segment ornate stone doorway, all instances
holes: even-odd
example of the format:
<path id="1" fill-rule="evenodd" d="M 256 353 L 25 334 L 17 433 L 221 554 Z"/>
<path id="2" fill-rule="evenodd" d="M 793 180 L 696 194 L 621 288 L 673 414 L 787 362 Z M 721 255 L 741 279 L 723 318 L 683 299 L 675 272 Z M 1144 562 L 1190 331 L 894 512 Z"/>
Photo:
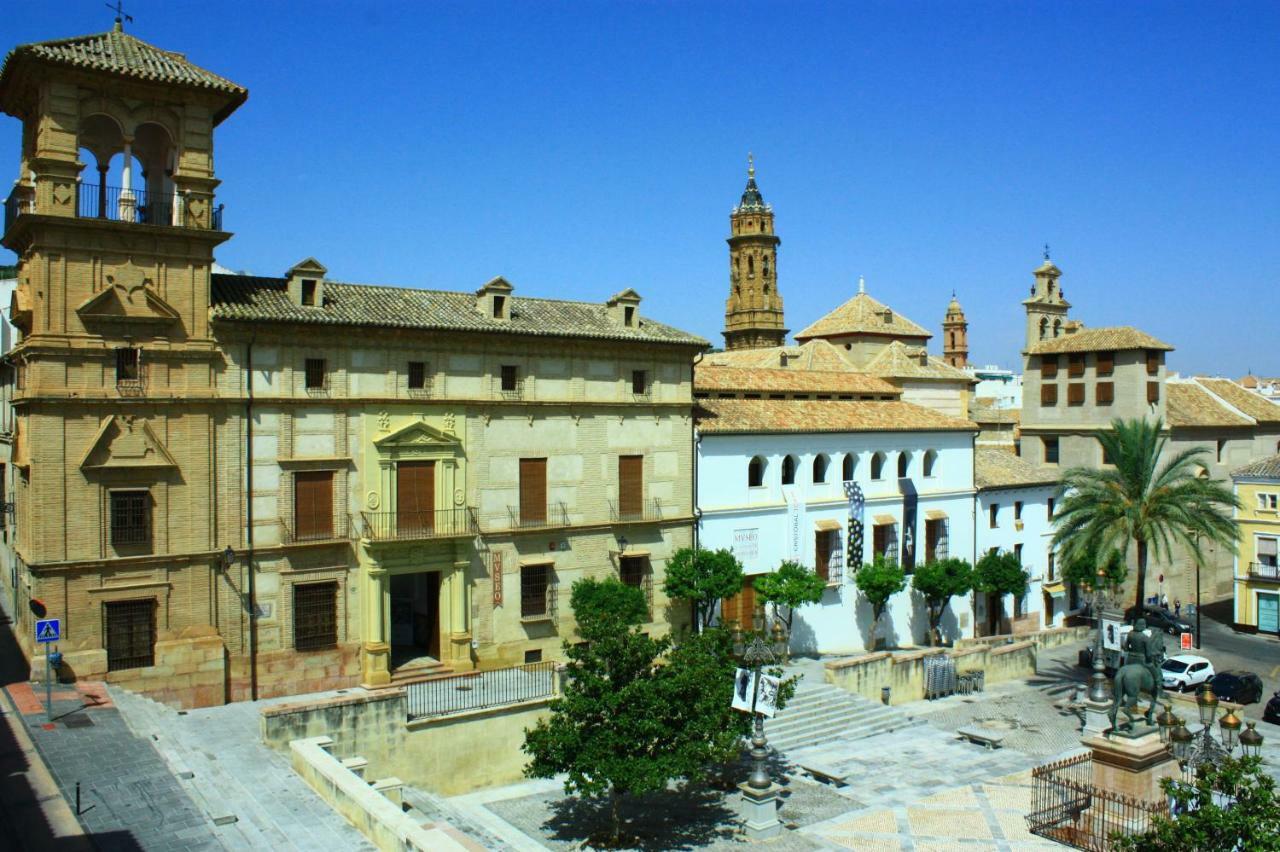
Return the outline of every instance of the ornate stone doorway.
<path id="1" fill-rule="evenodd" d="M 393 669 L 410 668 L 421 665 L 433 665 L 440 660 L 440 596 L 441 574 L 437 570 L 413 573 L 397 574 L 390 577 L 390 630 L 391 664 Z"/>

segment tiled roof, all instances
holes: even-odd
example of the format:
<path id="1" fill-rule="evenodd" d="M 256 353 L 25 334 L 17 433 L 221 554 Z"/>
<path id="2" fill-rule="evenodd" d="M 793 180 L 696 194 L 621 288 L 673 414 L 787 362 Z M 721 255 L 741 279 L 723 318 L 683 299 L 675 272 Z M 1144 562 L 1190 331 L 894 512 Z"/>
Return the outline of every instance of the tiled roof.
<path id="1" fill-rule="evenodd" d="M 984 404 L 981 399 L 975 399 L 970 402 L 969 414 L 971 419 L 980 424 L 1002 424 L 1006 423 L 1019 424 L 1021 417 L 1021 410 L 1016 408 L 997 408 L 990 404 Z"/>
<path id="2" fill-rule="evenodd" d="M 1087 328 L 1049 340 L 1037 342 L 1028 347 L 1027 354 L 1044 354 L 1120 350 L 1147 349 L 1171 351 L 1175 348 L 1135 328 L 1127 326 Z"/>
<path id="3" fill-rule="evenodd" d="M 1057 484 L 1062 474 L 1055 468 L 1035 465 L 1007 450 L 979 446 L 974 449 L 974 481 L 976 489 L 983 490 Z"/>
<path id="4" fill-rule="evenodd" d="M 0 89 L 11 68 L 23 59 L 30 58 L 54 64 L 106 72 L 130 78 L 216 90 L 232 96 L 235 105 L 224 110 L 224 115 L 248 97 L 245 88 L 188 61 L 183 54 L 158 48 L 116 28 L 107 32 L 64 39 L 20 45 L 9 53 L 0 72 Z"/>
<path id="5" fill-rule="evenodd" d="M 972 375 L 960 369 L 951 366 L 941 359 L 927 355 L 924 348 L 909 346 L 898 340 L 894 340 L 885 346 L 866 366 L 866 373 L 888 378 L 917 379 L 928 379 L 961 382 L 972 385 L 976 381 Z"/>
<path id="6" fill-rule="evenodd" d="M 698 391 L 739 391 L 794 392 L 843 394 L 870 394 L 899 396 L 901 392 L 897 387 L 881 379 L 861 373 L 773 368 L 754 368 L 711 366 L 700 363 L 694 367 L 694 388 Z"/>
<path id="7" fill-rule="evenodd" d="M 1255 478 L 1280 479 L 1280 455 L 1276 455 L 1252 462 L 1232 472 L 1233 477 L 1241 478 L 1248 477 Z"/>
<path id="8" fill-rule="evenodd" d="M 930 338 L 930 332 L 864 293 L 859 293 L 794 336 L 801 341 L 808 338 L 858 334 L 870 334 Z"/>
<path id="9" fill-rule="evenodd" d="M 811 340 L 799 345 L 746 349 L 708 353 L 701 364 L 712 366 L 720 366 L 766 368 L 781 368 L 783 354 L 787 356 L 787 369 L 834 371 L 847 371 L 853 368 L 838 348 L 824 340 Z"/>
<path id="10" fill-rule="evenodd" d="M 302 306 L 289 300 L 285 279 L 213 274 L 213 320 L 244 322 L 267 322 L 362 327 L 384 327 L 484 332 L 679 344 L 703 348 L 709 344 L 700 337 L 652 320 L 641 319 L 635 327 L 620 326 L 604 304 L 521 297 L 510 298 L 510 320 L 496 320 L 476 310 L 476 296 L 470 293 L 342 283 L 326 280 L 324 284 L 324 307 Z"/>
<path id="11" fill-rule="evenodd" d="M 1196 427 L 1251 426 L 1255 424 L 1254 419 L 1243 415 L 1229 407 L 1223 401 L 1195 382 L 1170 380 L 1166 384 L 1166 410 L 1168 423 L 1172 427 Z"/>
<path id="12" fill-rule="evenodd" d="M 969 421 L 948 416 L 927 408 L 900 401 L 842 401 L 713 399 L 699 401 L 702 410 L 697 427 L 705 434 L 762 433 L 904 432 L 913 431 L 976 431 L 976 425 Z"/>
<path id="13" fill-rule="evenodd" d="M 1232 406 L 1260 423 L 1275 424 L 1280 422 L 1280 404 L 1272 402 L 1260 394 L 1242 387 L 1231 379 L 1196 377 L 1195 381 L 1203 386 Z"/>

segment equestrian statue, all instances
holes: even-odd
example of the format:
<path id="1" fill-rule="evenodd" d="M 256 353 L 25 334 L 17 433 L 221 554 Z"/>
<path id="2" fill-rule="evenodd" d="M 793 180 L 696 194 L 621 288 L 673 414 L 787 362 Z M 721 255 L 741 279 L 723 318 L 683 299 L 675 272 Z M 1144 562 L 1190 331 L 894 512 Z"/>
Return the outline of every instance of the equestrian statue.
<path id="1" fill-rule="evenodd" d="M 1162 692 L 1162 679 L 1160 667 L 1164 660 L 1164 645 L 1162 637 L 1157 631 L 1147 631 L 1145 619 L 1139 618 L 1125 639 L 1123 647 L 1126 654 L 1126 662 L 1116 673 L 1113 680 L 1113 702 L 1109 715 L 1112 731 L 1133 731 L 1134 720 L 1138 713 L 1138 703 L 1141 692 L 1148 692 L 1152 698 L 1145 714 L 1146 725 L 1154 725 L 1155 711 Z M 1122 707 L 1128 719 L 1122 726 L 1117 728 L 1117 714 Z"/>

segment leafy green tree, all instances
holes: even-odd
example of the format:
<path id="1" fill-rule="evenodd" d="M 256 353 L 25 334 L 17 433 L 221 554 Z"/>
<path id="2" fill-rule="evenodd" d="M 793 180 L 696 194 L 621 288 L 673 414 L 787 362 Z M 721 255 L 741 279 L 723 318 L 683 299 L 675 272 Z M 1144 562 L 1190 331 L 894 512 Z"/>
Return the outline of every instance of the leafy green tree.
<path id="1" fill-rule="evenodd" d="M 755 591 L 764 601 L 775 605 L 775 612 L 777 607 L 786 607 L 786 613 L 783 619 L 790 636 L 795 610 L 801 606 L 819 602 L 826 588 L 826 581 L 797 562 L 784 560 L 776 571 L 756 576 L 754 583 Z"/>
<path id="2" fill-rule="evenodd" d="M 929 640 L 931 645 L 941 645 L 940 623 L 952 597 L 966 594 L 973 587 L 973 568 L 970 563 L 962 559 L 952 557 L 925 563 L 917 568 L 912 578 L 912 588 L 926 601 L 929 623 Z"/>
<path id="3" fill-rule="evenodd" d="M 974 587 L 977 591 L 995 596 L 998 602 L 998 617 L 1002 622 L 1004 617 L 1004 595 L 1011 595 L 1021 597 L 1027 593 L 1030 575 L 1023 567 L 1018 556 L 1010 551 L 1003 551 L 992 548 L 978 562 L 974 570 Z"/>
<path id="4" fill-rule="evenodd" d="M 744 577 L 742 565 L 729 549 L 710 550 L 699 548 L 680 548 L 668 561 L 664 582 L 664 591 L 668 598 L 687 600 L 691 603 L 695 630 L 700 630 L 710 622 L 720 601 L 741 591 Z"/>
<path id="5" fill-rule="evenodd" d="M 1166 779 L 1161 783 L 1172 800 L 1174 818 L 1156 817 L 1148 831 L 1140 835 L 1116 835 L 1113 848 L 1130 852 L 1209 852 L 1213 850 L 1240 850 L 1244 852 L 1278 852 L 1280 848 L 1280 799 L 1277 795 L 1275 780 L 1262 769 L 1259 758 L 1228 759 L 1217 768 L 1209 767 L 1192 782 Z"/>
<path id="6" fill-rule="evenodd" d="M 1064 582 L 1076 584 L 1091 591 L 1099 584 L 1098 575 L 1099 568 L 1103 571 L 1102 585 L 1105 590 L 1118 591 L 1127 579 L 1128 569 L 1124 555 L 1119 549 L 1113 549 L 1105 559 L 1099 559 L 1096 553 L 1086 553 L 1078 555 L 1075 559 L 1063 563 L 1061 577 Z"/>
<path id="7" fill-rule="evenodd" d="M 566 773 L 565 792 L 593 799 L 610 810 L 610 834 L 592 841 L 618 846 L 623 830 L 619 805 L 627 795 L 660 792 L 674 779 L 699 780 L 740 752 L 742 738 L 749 732 L 750 716 L 731 710 L 735 663 L 732 635 L 718 627 L 685 637 L 675 646 L 670 637 L 652 638 L 640 631 L 634 598 L 612 587 L 617 581 L 581 580 L 574 584 L 571 599 L 584 643 L 564 643 L 568 670 L 561 696 L 550 703 L 550 716 L 526 731 L 523 749 L 530 757 L 525 776 L 547 778 Z"/>
<path id="8" fill-rule="evenodd" d="M 649 618 L 648 607 L 643 591 L 639 588 L 625 584 L 615 578 L 596 579 L 587 577 L 574 583 L 571 590 L 571 606 L 578 624 L 578 632 L 584 639 L 593 639 L 596 633 L 623 630 L 631 626 L 647 622 Z"/>
<path id="9" fill-rule="evenodd" d="M 1239 505 L 1228 483 L 1198 476 L 1198 461 L 1207 452 L 1197 447 L 1173 453 L 1165 463 L 1159 463 L 1166 444 L 1161 419 L 1115 420 L 1098 438 L 1105 454 L 1115 465 L 1101 469 L 1075 468 L 1068 470 L 1062 479 L 1053 545 L 1068 564 L 1089 553 L 1104 553 L 1116 549 L 1126 552 L 1131 542 L 1135 546 L 1137 561 L 1135 599 L 1138 608 L 1144 604 L 1146 574 L 1149 555 L 1169 561 L 1174 544 L 1182 544 L 1196 562 L 1204 564 L 1200 541 L 1210 541 L 1236 552 L 1236 530 L 1231 511 Z"/>
<path id="10" fill-rule="evenodd" d="M 855 585 L 867 598 L 873 608 L 872 639 L 873 648 L 879 648 L 882 642 L 879 636 L 879 626 L 881 618 L 891 597 L 906 588 L 906 579 L 904 569 L 895 561 L 877 553 L 872 562 L 861 565 L 855 573 Z"/>

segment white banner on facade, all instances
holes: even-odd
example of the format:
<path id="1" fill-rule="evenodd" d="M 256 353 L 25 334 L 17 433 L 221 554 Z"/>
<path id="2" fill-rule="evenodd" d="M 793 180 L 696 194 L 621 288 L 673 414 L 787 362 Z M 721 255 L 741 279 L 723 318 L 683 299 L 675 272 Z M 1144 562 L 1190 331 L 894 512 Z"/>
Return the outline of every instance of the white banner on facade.
<path id="1" fill-rule="evenodd" d="M 803 518 L 803 503 L 793 490 L 784 489 L 784 493 L 787 503 L 787 547 L 788 559 L 801 563 L 803 555 L 801 530 Z"/>

